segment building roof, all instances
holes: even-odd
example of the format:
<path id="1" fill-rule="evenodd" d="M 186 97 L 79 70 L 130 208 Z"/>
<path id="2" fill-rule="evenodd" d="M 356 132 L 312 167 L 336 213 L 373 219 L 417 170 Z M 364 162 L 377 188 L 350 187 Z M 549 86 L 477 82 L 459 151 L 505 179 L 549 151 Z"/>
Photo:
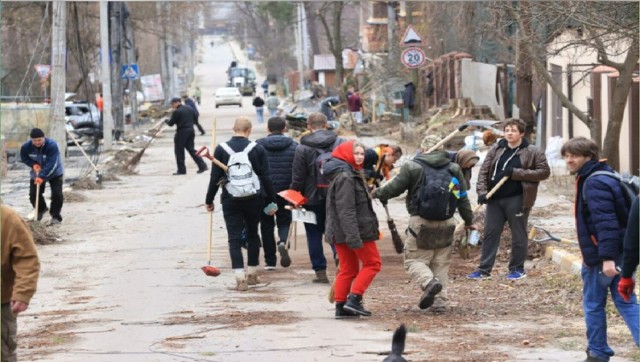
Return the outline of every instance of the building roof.
<path id="1" fill-rule="evenodd" d="M 314 56 L 313 69 L 316 71 L 331 70 L 335 70 L 336 68 L 335 58 L 333 54 L 319 54 Z"/>

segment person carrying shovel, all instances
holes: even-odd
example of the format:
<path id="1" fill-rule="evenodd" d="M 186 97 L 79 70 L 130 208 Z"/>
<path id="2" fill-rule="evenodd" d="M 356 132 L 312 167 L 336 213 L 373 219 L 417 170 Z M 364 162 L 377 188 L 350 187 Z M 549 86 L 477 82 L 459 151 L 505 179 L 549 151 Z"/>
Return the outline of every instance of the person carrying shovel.
<path id="1" fill-rule="evenodd" d="M 522 120 L 512 118 L 505 121 L 504 126 L 504 138 L 497 142 L 488 152 L 479 172 L 477 184 L 478 204 L 486 204 L 484 234 L 480 264 L 475 272 L 465 276 L 469 279 L 478 280 L 489 278 L 494 265 L 504 224 L 508 221 L 512 233 L 511 254 L 509 266 L 508 280 L 517 280 L 526 277 L 524 265 L 528 252 L 528 239 L 527 226 L 529 213 L 535 202 L 539 183 L 549 177 L 550 169 L 546 158 L 543 152 L 531 144 L 524 138 L 525 124 Z M 507 181 L 487 200 L 488 190 L 498 184 L 503 177 L 508 177 Z"/>
<path id="2" fill-rule="evenodd" d="M 447 299 L 446 290 L 454 231 L 456 224 L 453 216 L 457 208 L 464 220 L 467 229 L 475 229 L 470 203 L 468 199 L 461 169 L 457 164 L 451 162 L 447 152 L 440 149 L 441 138 L 430 134 L 421 143 L 421 153 L 411 161 L 403 164 L 398 175 L 383 186 L 373 191 L 371 196 L 384 202 L 407 191 L 406 208 L 410 215 L 407 236 L 404 247 L 404 265 L 407 272 L 423 291 L 418 304 L 421 309 L 427 309 L 433 306 L 431 310 L 435 313 L 445 312 Z"/>
<path id="3" fill-rule="evenodd" d="M 30 140 L 24 143 L 21 147 L 20 154 L 21 162 L 32 168 L 30 175 L 30 190 L 29 194 L 31 203 L 34 208 L 38 205 L 38 210 L 35 210 L 36 214 L 36 218 L 39 222 L 46 212 L 50 210 L 51 220 L 50 224 L 58 224 L 62 222 L 61 211 L 63 204 L 63 169 L 62 158 L 57 143 L 52 139 L 46 138 L 44 132 L 38 128 L 33 128 L 30 132 Z M 44 199 L 45 182 L 49 183 L 51 190 L 51 208 L 49 209 Z"/>

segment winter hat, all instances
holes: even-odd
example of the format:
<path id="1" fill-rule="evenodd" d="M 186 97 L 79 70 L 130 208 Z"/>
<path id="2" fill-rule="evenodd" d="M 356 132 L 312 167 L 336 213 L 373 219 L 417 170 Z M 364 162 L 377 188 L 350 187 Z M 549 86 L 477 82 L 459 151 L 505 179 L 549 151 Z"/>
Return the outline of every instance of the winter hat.
<path id="1" fill-rule="evenodd" d="M 425 152 L 429 150 L 440 142 L 442 139 L 441 137 L 434 135 L 428 135 L 423 139 L 421 143 L 421 147 L 423 150 Z"/>
<path id="2" fill-rule="evenodd" d="M 30 132 L 30 138 L 40 138 L 45 137 L 45 135 L 43 131 L 39 128 L 33 128 Z"/>
<path id="3" fill-rule="evenodd" d="M 353 152 L 353 146 L 355 142 L 354 140 L 350 140 L 341 144 L 334 149 L 331 155 L 333 157 L 341 160 L 346 162 L 350 165 L 355 169 L 358 170 L 362 169 L 363 165 L 364 164 L 356 165 L 355 158 Z"/>

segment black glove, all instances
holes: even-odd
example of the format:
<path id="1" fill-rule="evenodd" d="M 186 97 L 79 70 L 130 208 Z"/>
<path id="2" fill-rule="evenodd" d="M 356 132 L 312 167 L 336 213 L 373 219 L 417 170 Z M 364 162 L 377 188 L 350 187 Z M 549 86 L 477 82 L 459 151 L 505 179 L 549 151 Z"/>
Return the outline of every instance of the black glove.
<path id="1" fill-rule="evenodd" d="M 482 194 L 478 196 L 478 204 L 486 204 L 488 200 L 486 196 L 487 196 L 486 194 Z"/>
<path id="2" fill-rule="evenodd" d="M 510 179 L 512 175 L 514 170 L 512 167 L 508 167 L 503 170 L 502 175 L 504 177 L 510 177 Z"/>
<path id="3" fill-rule="evenodd" d="M 168 125 L 169 125 L 170 120 L 168 119 L 164 119 L 164 123 Z"/>

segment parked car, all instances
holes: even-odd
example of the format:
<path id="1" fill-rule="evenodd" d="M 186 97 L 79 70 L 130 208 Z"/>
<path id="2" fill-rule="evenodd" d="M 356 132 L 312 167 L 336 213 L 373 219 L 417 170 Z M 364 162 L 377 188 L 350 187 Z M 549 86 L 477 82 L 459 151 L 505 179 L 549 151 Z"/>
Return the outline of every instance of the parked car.
<path id="1" fill-rule="evenodd" d="M 215 94 L 215 104 L 216 108 L 222 105 L 237 105 L 242 108 L 242 96 L 240 92 L 237 88 L 231 87 L 218 88 Z"/>
<path id="2" fill-rule="evenodd" d="M 65 104 L 65 118 L 66 122 L 71 124 L 73 128 L 92 127 L 99 127 L 100 123 L 100 113 L 97 107 L 93 103 L 81 102 L 69 102 L 68 100 Z"/>

